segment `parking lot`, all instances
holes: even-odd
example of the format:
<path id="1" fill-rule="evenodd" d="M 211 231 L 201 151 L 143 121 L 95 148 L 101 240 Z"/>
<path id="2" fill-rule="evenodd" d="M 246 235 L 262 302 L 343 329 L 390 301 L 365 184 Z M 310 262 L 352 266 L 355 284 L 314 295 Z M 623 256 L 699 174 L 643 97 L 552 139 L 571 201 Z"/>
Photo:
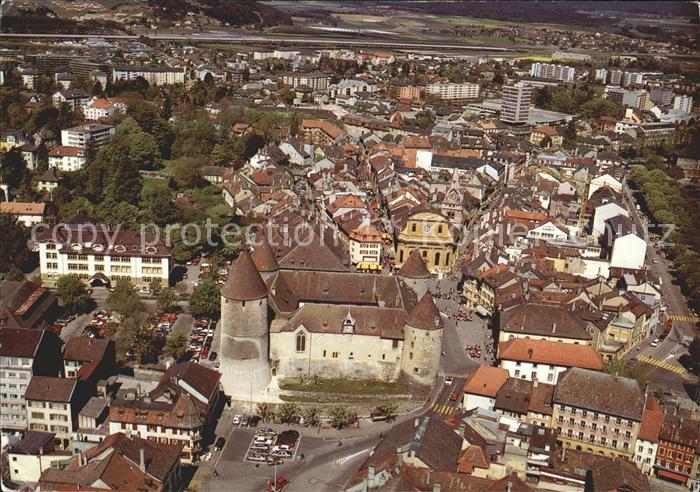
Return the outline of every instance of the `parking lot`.
<path id="1" fill-rule="evenodd" d="M 285 430 L 279 433 L 267 428 L 261 428 L 256 430 L 255 434 L 251 440 L 246 453 L 244 460 L 253 463 L 282 464 L 286 461 L 294 461 L 298 450 L 301 439 L 298 432 L 293 430 Z"/>

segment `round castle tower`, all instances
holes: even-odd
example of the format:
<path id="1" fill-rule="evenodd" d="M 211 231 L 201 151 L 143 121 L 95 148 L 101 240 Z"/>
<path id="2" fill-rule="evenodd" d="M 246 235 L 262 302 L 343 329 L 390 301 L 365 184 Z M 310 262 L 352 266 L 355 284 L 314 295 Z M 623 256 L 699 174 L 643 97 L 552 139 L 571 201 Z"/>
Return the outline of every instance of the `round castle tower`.
<path id="1" fill-rule="evenodd" d="M 431 294 L 427 292 L 411 312 L 404 326 L 404 337 L 402 359 L 401 363 L 403 372 L 417 383 L 433 386 L 439 369 L 442 350 L 443 326 L 443 320 Z"/>
<path id="2" fill-rule="evenodd" d="M 410 253 L 408 258 L 404 264 L 400 269 L 397 276 L 406 283 L 414 292 L 419 300 L 428 292 L 428 287 L 427 282 L 432 276 L 428 270 L 425 262 L 419 250 L 415 249 Z"/>
<path id="3" fill-rule="evenodd" d="M 269 354 L 269 332 L 268 321 L 267 288 L 249 253 L 244 250 L 231 268 L 228 279 L 221 292 L 221 327 L 220 331 L 221 349 L 221 381 L 224 392 L 234 399 L 246 400 L 259 393 L 267 387 L 270 381 Z"/>
<path id="4" fill-rule="evenodd" d="M 257 241 L 254 245 L 251 257 L 256 268 L 264 280 L 268 280 L 272 276 L 279 270 L 279 265 L 265 234 L 259 234 Z"/>

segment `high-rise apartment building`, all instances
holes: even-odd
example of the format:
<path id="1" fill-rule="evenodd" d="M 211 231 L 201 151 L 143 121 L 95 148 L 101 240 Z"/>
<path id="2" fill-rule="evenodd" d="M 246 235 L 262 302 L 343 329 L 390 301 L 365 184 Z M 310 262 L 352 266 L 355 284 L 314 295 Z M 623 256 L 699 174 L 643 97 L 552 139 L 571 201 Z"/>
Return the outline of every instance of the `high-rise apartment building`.
<path id="1" fill-rule="evenodd" d="M 532 86 L 522 83 L 517 83 L 513 85 L 504 86 L 503 91 L 503 97 L 500 120 L 506 123 L 512 123 L 517 124 L 522 123 L 526 123 L 529 119 L 531 104 Z"/>
<path id="2" fill-rule="evenodd" d="M 572 67 L 558 64 L 534 63 L 531 68 L 530 75 L 534 77 L 559 80 L 566 82 L 572 82 L 574 79 L 575 69 Z"/>
<path id="3" fill-rule="evenodd" d="M 690 114 L 693 110 L 693 97 L 686 95 L 676 95 L 673 100 L 673 109 L 686 113 Z"/>

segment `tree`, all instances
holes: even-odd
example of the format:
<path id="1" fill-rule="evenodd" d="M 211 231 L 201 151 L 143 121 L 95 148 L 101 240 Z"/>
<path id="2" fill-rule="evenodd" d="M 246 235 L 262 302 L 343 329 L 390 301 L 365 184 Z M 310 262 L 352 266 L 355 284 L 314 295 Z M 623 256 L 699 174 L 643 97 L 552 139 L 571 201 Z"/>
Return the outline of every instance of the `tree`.
<path id="1" fill-rule="evenodd" d="M 306 407 L 302 413 L 303 420 L 305 425 L 309 427 L 317 427 L 321 424 L 320 414 L 319 410 L 315 407 Z"/>
<path id="2" fill-rule="evenodd" d="M 140 313 L 144 311 L 144 305 L 135 288 L 128 279 L 118 279 L 114 289 L 108 296 L 107 303 L 111 309 L 115 311 L 119 314 L 126 317 L 135 313 Z"/>
<path id="3" fill-rule="evenodd" d="M 299 405 L 294 403 L 283 403 L 280 408 L 278 414 L 282 422 L 288 424 L 294 423 L 298 420 L 301 415 L 301 409 Z"/>
<path id="4" fill-rule="evenodd" d="M 350 422 L 351 417 L 349 412 L 346 407 L 338 405 L 333 407 L 329 410 L 330 425 L 334 428 L 340 430 L 348 426 Z"/>
<path id="5" fill-rule="evenodd" d="M 14 266 L 22 267 L 28 263 L 32 255 L 27 245 L 30 238 L 30 231 L 18 223 L 13 217 L 8 214 L 0 214 L 0 236 L 2 239 L 0 242 L 0 271 L 7 271 Z"/>
<path id="6" fill-rule="evenodd" d="M 219 287 L 211 280 L 207 279 L 198 284 L 195 288 L 190 298 L 190 312 L 196 316 L 200 316 L 217 317 L 220 307 L 220 296 Z"/>
<path id="7" fill-rule="evenodd" d="M 22 281 L 26 279 L 25 274 L 16 265 L 12 265 L 5 275 L 4 280 L 9 281 Z"/>
<path id="8" fill-rule="evenodd" d="M 274 419 L 275 413 L 272 405 L 268 403 L 262 402 L 257 404 L 257 412 L 262 420 L 264 422 L 268 422 Z"/>
<path id="9" fill-rule="evenodd" d="M 375 412 L 386 416 L 386 420 L 389 422 L 395 419 L 397 415 L 396 414 L 398 407 L 398 405 L 394 403 L 386 403 L 379 405 L 375 408 Z"/>
<path id="10" fill-rule="evenodd" d="M 26 180 L 26 168 L 24 160 L 17 147 L 15 147 L 4 153 L 0 160 L 1 164 L 0 169 L 0 181 L 9 185 L 10 189 L 16 189 Z"/>
<path id="11" fill-rule="evenodd" d="M 170 288 L 164 288 L 166 289 L 161 289 L 157 296 L 157 304 L 159 309 L 164 312 L 172 308 L 176 301 L 176 296 L 174 290 Z"/>
<path id="12" fill-rule="evenodd" d="M 70 312 L 77 313 L 83 313 L 89 311 L 94 304 L 93 300 L 88 293 L 85 285 L 78 275 L 74 274 L 68 274 L 60 277 L 57 282 L 57 294 L 63 304 Z"/>
<path id="13" fill-rule="evenodd" d="M 647 387 L 651 380 L 651 371 L 641 364 L 623 359 L 613 359 L 605 363 L 604 372 L 615 376 L 635 379 L 643 388 Z"/>
<path id="14" fill-rule="evenodd" d="M 173 332 L 166 338 L 165 347 L 165 353 L 176 361 L 182 361 L 188 349 L 188 343 L 187 336 L 182 332 Z"/>

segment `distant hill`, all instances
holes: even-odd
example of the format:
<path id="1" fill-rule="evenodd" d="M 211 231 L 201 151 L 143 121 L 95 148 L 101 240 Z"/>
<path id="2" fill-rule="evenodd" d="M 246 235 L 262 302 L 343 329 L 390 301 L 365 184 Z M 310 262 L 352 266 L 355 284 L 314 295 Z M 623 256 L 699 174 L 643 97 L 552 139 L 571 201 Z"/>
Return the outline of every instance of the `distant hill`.
<path id="1" fill-rule="evenodd" d="M 119 23 L 113 21 L 101 20 L 78 21 L 59 17 L 54 11 L 47 7 L 39 6 L 35 8 L 20 7 L 6 13 L 2 18 L 2 31 L 8 33 L 38 33 L 75 34 L 89 33 L 102 34 L 115 34 L 130 33 L 127 29 Z"/>
<path id="2" fill-rule="evenodd" d="M 271 6 L 252 0 L 149 0 L 149 5 L 157 10 L 159 17 L 174 20 L 182 19 L 189 12 L 201 14 L 232 26 L 256 25 L 265 26 L 271 26 L 284 24 L 291 25 L 292 20 L 290 15 Z"/>

